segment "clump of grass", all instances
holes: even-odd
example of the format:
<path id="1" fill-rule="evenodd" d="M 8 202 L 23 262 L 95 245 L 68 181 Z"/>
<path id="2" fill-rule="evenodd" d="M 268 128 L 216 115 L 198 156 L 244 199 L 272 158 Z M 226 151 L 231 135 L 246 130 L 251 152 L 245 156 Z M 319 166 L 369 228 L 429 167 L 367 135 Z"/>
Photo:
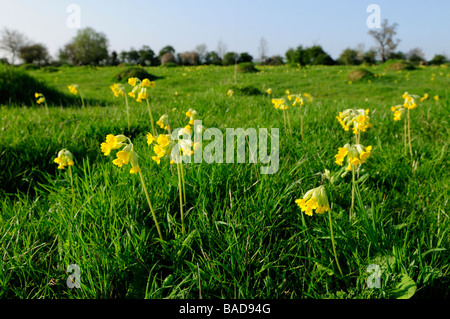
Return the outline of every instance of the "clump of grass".
<path id="1" fill-rule="evenodd" d="M 358 68 L 349 72 L 347 76 L 348 80 L 352 81 L 353 82 L 357 81 L 366 80 L 370 79 L 374 77 L 373 73 L 367 70 L 362 68 Z"/>
<path id="2" fill-rule="evenodd" d="M 407 70 L 413 70 L 415 69 L 414 65 L 403 60 L 388 60 L 382 65 L 384 66 L 386 70 L 394 71 Z"/>
<path id="3" fill-rule="evenodd" d="M 255 73 L 259 72 L 259 71 L 252 62 L 245 62 L 238 64 L 238 69 L 237 67 L 238 72 L 243 73 Z"/>
<path id="4" fill-rule="evenodd" d="M 113 77 L 113 81 L 120 82 L 125 82 L 130 78 L 137 78 L 141 80 L 147 78 L 152 81 L 157 80 L 155 79 L 159 78 L 149 73 L 144 69 L 139 67 L 128 67 L 130 68 L 126 68 L 118 73 Z"/>

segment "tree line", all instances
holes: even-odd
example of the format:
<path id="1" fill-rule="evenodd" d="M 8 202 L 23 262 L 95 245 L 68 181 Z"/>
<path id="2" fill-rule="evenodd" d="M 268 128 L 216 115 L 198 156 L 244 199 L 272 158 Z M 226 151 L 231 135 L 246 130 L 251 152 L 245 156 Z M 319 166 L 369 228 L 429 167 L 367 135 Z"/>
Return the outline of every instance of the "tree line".
<path id="1" fill-rule="evenodd" d="M 52 59 L 45 45 L 32 42 L 23 34 L 18 31 L 5 28 L 0 35 L 0 49 L 10 54 L 10 61 L 2 58 L 0 62 L 15 64 L 19 57 L 25 64 L 46 65 L 92 65 L 96 66 L 103 65 L 116 66 L 122 64 L 148 66 L 205 65 L 232 65 L 236 63 L 254 62 L 253 56 L 246 52 L 229 52 L 223 42 L 219 41 L 216 50 L 209 51 L 205 44 L 197 45 L 194 50 L 177 53 L 173 46 L 169 45 L 163 47 L 157 54 L 147 44 L 138 49 L 131 48 L 127 51 L 108 51 L 108 40 L 105 34 L 89 28 L 80 29 L 72 40 L 59 49 L 57 59 Z M 400 40 L 395 38 L 397 24 L 389 25 L 388 21 L 384 20 L 380 28 L 368 31 L 375 41 L 376 46 L 365 51 L 363 44 L 355 48 L 345 48 L 336 61 L 318 44 L 308 47 L 298 46 L 287 50 L 284 57 L 276 55 L 267 58 L 268 45 L 265 39 L 261 38 L 258 49 L 259 55 L 258 59 L 259 63 L 269 65 L 291 64 L 298 65 L 357 65 L 365 63 L 373 64 L 391 59 L 403 59 L 415 64 L 442 64 L 448 62 L 448 58 L 442 54 L 436 54 L 430 61 L 426 61 L 423 51 L 419 48 L 415 48 L 406 53 L 396 50 Z"/>

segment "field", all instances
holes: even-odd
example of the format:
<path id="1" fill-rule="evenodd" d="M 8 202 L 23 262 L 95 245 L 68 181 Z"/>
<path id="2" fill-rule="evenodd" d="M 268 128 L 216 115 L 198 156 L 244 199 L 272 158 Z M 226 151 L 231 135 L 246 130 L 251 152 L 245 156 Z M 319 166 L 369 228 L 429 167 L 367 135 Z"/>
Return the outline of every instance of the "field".
<path id="1" fill-rule="evenodd" d="M 327 67 L 258 66 L 258 73 L 235 73 L 235 67 L 146 67 L 147 71 L 156 77 L 156 86 L 150 90 L 150 103 L 154 120 L 167 113 L 172 128 L 184 127 L 189 119 L 185 112 L 195 108 L 205 128 L 219 128 L 225 134 L 226 128 L 279 128 L 279 170 L 274 174 L 260 174 L 261 163 L 199 163 L 183 164 L 186 200 L 182 203 L 184 216 L 182 226 L 177 166 L 163 159 L 159 165 L 152 158 L 154 151 L 145 138 L 151 127 L 147 103 L 129 99 L 129 129 L 124 97 L 115 98 L 110 88 L 121 67 L 61 67 L 50 72 L 43 69 L 23 71 L 58 91 L 69 95 L 67 85 L 78 84 L 85 108 L 78 95 L 72 97 L 72 104 L 62 104 L 47 97 L 48 109 L 36 103 L 32 92 L 28 102 L 1 106 L 0 141 L 0 259 L 0 298 L 207 298 L 317 299 L 322 298 L 449 298 L 449 171 L 448 167 L 450 88 L 450 67 L 429 66 L 412 70 L 390 70 L 384 65 L 363 67 L 374 75 L 351 82 L 347 75 L 358 67 L 335 66 Z M 361 134 L 361 144 L 373 147 L 370 156 L 356 174 L 354 213 L 350 214 L 352 202 L 352 174 L 342 175 L 346 168 L 335 163 L 338 149 L 355 140 L 354 133 L 343 130 L 336 117 L 344 109 L 369 109 L 371 128 Z M 108 134 L 123 134 L 131 139 L 138 156 L 144 182 L 162 233 L 161 241 L 139 176 L 113 164 L 114 154 L 105 157 L 100 146 Z M 404 144 L 404 121 L 394 121 L 391 106 L 402 104 L 404 92 L 430 97 L 411 110 L 411 154 Z M 331 213 L 306 215 L 296 203 L 307 191 L 321 185 L 326 186 Z M 313 102 L 288 109 L 291 131 L 285 127 L 283 111 L 274 108 L 270 99 L 285 96 L 288 89 L 292 94 L 310 93 Z M 54 160 L 62 148 L 70 150 L 74 158 L 74 166 L 60 170 Z M 81 289 L 70 289 L 66 283 L 72 263 L 79 265 Z M 381 283 L 378 288 L 368 285 L 368 265 L 378 265 Z M 231 88 L 235 95 L 226 95 Z"/>

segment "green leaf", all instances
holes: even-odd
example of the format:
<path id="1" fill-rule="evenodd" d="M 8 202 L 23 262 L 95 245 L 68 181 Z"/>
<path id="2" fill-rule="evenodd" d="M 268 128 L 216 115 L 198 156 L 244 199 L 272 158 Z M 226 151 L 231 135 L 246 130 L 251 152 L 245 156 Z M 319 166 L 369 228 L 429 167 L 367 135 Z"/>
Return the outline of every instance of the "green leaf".
<path id="1" fill-rule="evenodd" d="M 393 289 L 389 291 L 389 296 L 393 298 L 400 299 L 408 299 L 412 297 L 415 293 L 417 289 L 416 283 L 409 276 L 405 274 L 402 274 L 401 277 L 400 281 Z"/>

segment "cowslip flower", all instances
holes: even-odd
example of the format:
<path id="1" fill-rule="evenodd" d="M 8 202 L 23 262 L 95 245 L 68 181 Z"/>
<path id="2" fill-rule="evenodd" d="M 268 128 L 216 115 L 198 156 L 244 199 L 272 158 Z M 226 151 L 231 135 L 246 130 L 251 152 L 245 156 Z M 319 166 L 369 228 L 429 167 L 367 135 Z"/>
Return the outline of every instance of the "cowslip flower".
<path id="1" fill-rule="evenodd" d="M 231 90 L 228 90 L 227 94 L 230 98 L 231 97 L 234 95 L 234 90 L 230 89 Z"/>
<path id="2" fill-rule="evenodd" d="M 46 102 L 45 96 L 41 93 L 37 93 L 36 91 L 35 95 L 36 101 L 37 104 L 41 104 Z"/>
<path id="3" fill-rule="evenodd" d="M 320 186 L 310 190 L 306 192 L 302 198 L 295 200 L 295 203 L 300 207 L 302 212 L 309 216 L 313 216 L 313 212 L 317 214 L 321 214 L 330 210 L 327 194 L 324 186 Z"/>
<path id="4" fill-rule="evenodd" d="M 169 130 L 169 121 L 168 116 L 167 114 L 163 114 L 156 123 L 160 128 L 165 130 Z"/>
<path id="5" fill-rule="evenodd" d="M 269 87 L 266 91 L 267 94 L 270 95 L 272 94 L 272 89 L 270 88 Z"/>
<path id="6" fill-rule="evenodd" d="M 128 83 L 133 87 L 132 91 L 128 93 L 129 96 L 136 99 L 137 102 L 141 102 L 144 100 L 146 101 L 149 113 L 152 129 L 152 133 L 156 135 L 156 130 L 155 130 L 151 107 L 150 108 L 149 97 L 148 88 L 154 88 L 156 85 L 156 83 L 146 78 L 141 81 L 139 78 L 133 77 L 128 79 Z"/>
<path id="7" fill-rule="evenodd" d="M 126 93 L 125 88 L 126 87 L 122 84 L 120 84 L 114 83 L 114 84 L 110 86 L 110 88 L 112 91 L 115 97 L 119 97 L 120 96 L 124 97 Z"/>
<path id="8" fill-rule="evenodd" d="M 79 94 L 78 93 L 78 85 L 74 84 L 70 85 L 69 84 L 68 88 L 70 92 L 71 93 L 75 95 Z"/>
<path id="9" fill-rule="evenodd" d="M 356 135 L 362 132 L 366 132 L 369 128 L 373 126 L 370 122 L 369 114 L 370 110 L 368 109 L 347 109 L 338 113 L 340 114 L 336 117 L 339 122 L 345 131 L 349 131 L 350 127 L 352 127 L 352 132 Z"/>
<path id="10" fill-rule="evenodd" d="M 58 164 L 58 169 L 62 170 L 63 169 L 68 166 L 73 166 L 74 164 L 73 156 L 71 152 L 66 149 L 63 149 L 59 151 L 57 156 L 54 160 L 55 163 Z"/>
<path id="11" fill-rule="evenodd" d="M 275 109 L 285 110 L 289 109 L 289 106 L 287 104 L 285 99 L 283 98 L 273 98 L 271 101 Z"/>
<path id="12" fill-rule="evenodd" d="M 372 150 L 372 146 L 365 147 L 360 144 L 355 144 L 353 145 L 347 144 L 343 147 L 338 149 L 338 153 L 334 156 L 336 157 L 335 163 L 339 165 L 339 166 L 343 166 L 344 159 L 347 158 L 347 163 L 348 165 L 346 169 L 348 171 L 353 171 L 353 169 L 358 169 L 360 165 L 362 165 L 368 159 L 370 155 Z"/>
<path id="13" fill-rule="evenodd" d="M 138 154 L 135 152 L 133 144 L 129 138 L 123 135 L 119 135 L 107 134 L 106 141 L 101 144 L 101 150 L 105 155 L 109 155 L 112 149 L 118 149 L 124 147 L 116 153 L 116 158 L 112 161 L 115 166 L 121 168 L 125 165 L 131 164 L 130 174 L 139 174 L 143 190 L 144 190 L 148 204 L 150 209 L 160 238 L 162 243 L 163 239 L 162 234 L 154 211 L 152 206 L 148 192 L 144 180 L 141 169 L 138 162 Z"/>
<path id="14" fill-rule="evenodd" d="M 420 97 L 416 95 L 412 95 L 407 92 L 405 92 L 402 96 L 402 97 L 404 100 L 404 102 L 403 107 L 407 109 L 413 109 L 417 107 L 416 99 L 417 99 Z"/>
<path id="15" fill-rule="evenodd" d="M 313 213 L 318 214 L 323 214 L 324 212 L 328 212 L 329 223 L 330 229 L 330 237 L 331 239 L 334 257 L 340 273 L 342 277 L 343 275 L 337 256 L 334 237 L 332 224 L 331 213 L 330 207 L 327 194 L 326 189 L 324 185 L 315 188 L 310 190 L 306 192 L 302 198 L 295 200 L 295 202 L 300 208 L 302 212 L 309 216 L 313 216 Z"/>
<path id="16" fill-rule="evenodd" d="M 404 109 L 403 105 L 396 105 L 391 107 L 391 111 L 394 112 L 394 121 L 400 121 L 402 118 L 405 112 L 405 107 Z"/>
<path id="17" fill-rule="evenodd" d="M 122 148 L 123 149 L 116 154 L 117 158 L 112 161 L 115 166 L 121 167 L 125 165 L 131 164 L 130 174 L 135 174 L 141 172 L 138 162 L 138 156 L 134 150 L 134 147 L 129 138 L 124 135 L 119 135 L 107 134 L 105 142 L 101 142 L 101 150 L 105 156 L 110 155 L 111 150 L 114 150 Z"/>

